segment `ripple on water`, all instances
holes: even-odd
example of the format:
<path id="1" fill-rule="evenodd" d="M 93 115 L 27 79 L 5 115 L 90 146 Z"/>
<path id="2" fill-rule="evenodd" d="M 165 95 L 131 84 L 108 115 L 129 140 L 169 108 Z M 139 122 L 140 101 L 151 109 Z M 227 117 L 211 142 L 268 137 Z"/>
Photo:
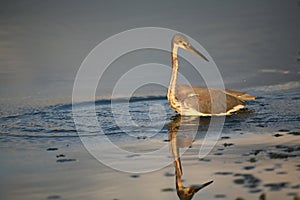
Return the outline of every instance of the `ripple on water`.
<path id="1" fill-rule="evenodd" d="M 273 135 L 279 137 L 285 132 L 291 135 L 298 136 L 300 132 L 293 129 L 298 126 L 300 113 L 300 109 L 294 109 L 294 105 L 300 105 L 300 94 L 299 90 L 292 90 L 288 91 L 281 91 L 264 94 L 262 92 L 259 98 L 252 102 L 250 101 L 247 109 L 243 109 L 237 115 L 227 116 L 223 130 L 224 133 L 235 131 L 268 133 L 277 131 L 281 133 Z M 125 131 L 136 130 L 137 137 L 152 137 L 151 132 L 157 130 L 166 134 L 168 133 L 167 124 L 175 113 L 169 106 L 165 97 L 135 97 L 130 99 L 129 113 L 125 113 L 127 104 L 123 104 L 129 99 L 121 99 L 113 101 L 118 109 L 118 113 L 112 113 L 111 106 L 111 100 L 107 99 L 96 101 L 95 106 L 99 124 L 104 134 L 112 135 L 121 131 L 115 117 L 116 114 L 125 114 L 124 118 L 129 119 L 134 123 L 127 126 Z M 4 116 L 0 118 L 1 134 L 11 135 L 9 134 L 28 136 L 77 136 L 77 134 L 73 119 L 72 110 L 72 104 L 59 104 L 54 106 L 33 107 Z M 92 102 L 79 103 L 81 111 L 88 116 L 92 114 L 89 110 Z M 164 112 L 160 109 L 149 109 L 154 105 L 159 104 L 164 108 Z M 201 132 L 206 132 L 208 127 L 204 123 L 198 131 Z M 149 134 L 141 135 L 138 134 L 139 130 L 149 130 Z M 228 139 L 229 136 L 223 135 L 222 139 Z M 203 117 L 202 122 L 207 121 L 208 125 L 210 120 L 206 121 Z M 151 130 L 146 128 L 152 127 Z"/>

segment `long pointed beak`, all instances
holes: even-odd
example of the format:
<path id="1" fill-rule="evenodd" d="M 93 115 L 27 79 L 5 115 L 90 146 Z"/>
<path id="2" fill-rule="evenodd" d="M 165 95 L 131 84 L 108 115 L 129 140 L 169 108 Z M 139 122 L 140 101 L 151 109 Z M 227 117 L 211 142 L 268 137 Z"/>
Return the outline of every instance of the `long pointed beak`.
<path id="1" fill-rule="evenodd" d="M 186 46 L 186 50 L 187 50 L 201 57 L 206 61 L 209 62 L 209 60 L 201 53 L 192 46 L 190 45 L 188 46 Z"/>
<path id="2" fill-rule="evenodd" d="M 195 185 L 193 186 L 195 190 L 195 193 L 207 186 L 211 184 L 213 181 L 208 181 L 210 182 L 207 182 L 203 184 L 199 185 Z"/>

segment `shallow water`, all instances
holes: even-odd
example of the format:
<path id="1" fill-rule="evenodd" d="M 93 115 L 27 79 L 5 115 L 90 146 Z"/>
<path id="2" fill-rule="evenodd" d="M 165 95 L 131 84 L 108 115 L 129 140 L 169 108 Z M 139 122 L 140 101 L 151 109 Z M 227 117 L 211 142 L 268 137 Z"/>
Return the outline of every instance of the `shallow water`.
<path id="1" fill-rule="evenodd" d="M 297 83 L 277 86 L 250 88 L 248 92 L 258 97 L 255 101 L 249 102 L 247 108 L 226 118 L 221 135 L 218 142 L 210 153 L 199 161 L 198 152 L 209 126 L 210 118 L 180 118 L 169 106 L 165 97 L 138 97 L 129 100 L 129 112 L 125 112 L 128 107 L 127 99 L 119 99 L 112 104 L 118 112 L 112 113 L 111 105 L 109 100 L 98 100 L 95 104 L 97 116 L 101 130 L 96 127 L 81 130 L 83 137 L 99 136 L 109 138 L 113 143 L 137 156 L 142 153 L 154 151 L 165 145 L 169 145 L 169 135 L 174 130 L 171 126 L 183 129 L 183 136 L 177 136 L 184 146 L 190 146 L 189 150 L 183 155 L 182 162 L 185 180 L 184 184 L 197 183 L 214 180 L 214 183 L 197 193 L 195 197 L 210 199 L 233 199 L 239 197 L 245 197 L 258 199 L 259 195 L 265 194 L 273 199 L 291 198 L 299 194 L 299 169 L 300 91 Z M 118 172 L 104 166 L 91 156 L 84 148 L 78 136 L 73 120 L 71 104 L 59 104 L 34 108 L 25 108 L 14 113 L 3 113 L 0 122 L 1 174 L 2 180 L 0 190 L 2 199 L 121 199 L 143 198 L 150 199 L 156 198 L 163 199 L 176 198 L 176 188 L 174 182 L 174 168 L 171 163 L 167 167 L 148 174 L 131 174 Z M 91 114 L 88 110 L 90 102 L 80 103 L 81 112 L 87 115 Z M 154 191 L 156 195 L 150 196 L 146 194 Z M 217 119 L 212 125 L 219 124 Z M 170 152 L 169 159 L 173 160 Z"/>
<path id="2" fill-rule="evenodd" d="M 248 106 L 237 114 L 227 117 L 224 126 L 223 132 L 229 132 L 235 129 L 240 129 L 246 132 L 262 132 L 278 131 L 278 129 L 283 129 L 290 130 L 300 128 L 298 124 L 300 120 L 300 93 L 298 84 L 295 84 L 290 87 L 286 88 L 281 85 L 271 87 L 260 87 L 249 89 L 248 92 L 257 96 L 257 100 L 248 102 Z M 111 101 L 106 99 L 96 101 L 95 106 L 98 119 L 104 134 L 109 135 L 116 135 L 118 138 L 123 137 L 127 137 L 126 129 L 130 130 L 132 136 L 148 136 L 145 131 L 150 130 L 149 135 L 153 135 L 154 130 L 163 133 L 167 133 L 168 131 L 166 126 L 176 114 L 169 106 L 165 96 L 159 97 L 137 97 L 129 99 L 119 99 Z M 0 120 L 2 137 L 7 137 L 11 136 L 20 137 L 74 137 L 78 136 L 74 125 L 72 113 L 72 104 L 58 104 L 54 105 L 41 107 L 25 108 L 20 111 L 9 110 L 9 112 L 2 112 Z M 121 127 L 123 131 L 119 128 L 123 124 L 115 124 L 121 117 L 132 122 L 131 126 Z M 91 104 L 88 102 L 79 103 L 83 113 Z M 209 122 L 209 118 L 202 118 L 201 120 L 205 125 L 205 121 Z M 158 134 L 159 137 L 164 138 L 165 134 Z M 112 106 L 117 111 L 112 110 Z"/>

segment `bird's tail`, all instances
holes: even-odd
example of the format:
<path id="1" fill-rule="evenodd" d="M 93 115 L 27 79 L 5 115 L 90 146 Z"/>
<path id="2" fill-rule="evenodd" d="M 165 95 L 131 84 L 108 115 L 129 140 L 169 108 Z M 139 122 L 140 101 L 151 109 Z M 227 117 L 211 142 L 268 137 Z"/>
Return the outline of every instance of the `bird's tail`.
<path id="1" fill-rule="evenodd" d="M 250 95 L 244 92 L 242 92 L 234 90 L 226 89 L 225 92 L 227 94 L 235 97 L 241 100 L 253 100 L 257 97 L 256 96 Z"/>

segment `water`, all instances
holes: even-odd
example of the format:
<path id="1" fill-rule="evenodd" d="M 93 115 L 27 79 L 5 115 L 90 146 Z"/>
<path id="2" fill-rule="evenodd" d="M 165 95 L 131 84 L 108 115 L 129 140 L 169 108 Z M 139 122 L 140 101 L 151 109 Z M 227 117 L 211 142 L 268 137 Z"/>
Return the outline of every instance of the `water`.
<path id="1" fill-rule="evenodd" d="M 299 196 L 299 138 L 300 120 L 299 43 L 300 39 L 299 12 L 300 0 L 288 1 L 252 1 L 248 3 L 234 0 L 230 2 L 203 1 L 177 2 L 157 1 L 128 4 L 93 2 L 93 6 L 64 2 L 48 5 L 34 1 L 18 2 L 8 1 L 1 4 L 0 43 L 1 58 L 0 63 L 0 156 L 1 160 L 0 175 L 0 199 L 152 199 L 178 199 L 174 182 L 174 169 L 172 164 L 156 172 L 135 175 L 118 172 L 103 165 L 88 153 L 81 141 L 73 121 L 71 99 L 75 75 L 84 58 L 98 43 L 117 33 L 134 27 L 156 26 L 174 29 L 189 35 L 204 46 L 217 64 L 227 88 L 244 90 L 259 97 L 254 101 L 249 103 L 247 109 L 226 118 L 219 141 L 207 157 L 199 161 L 197 154 L 208 129 L 210 118 L 180 119 L 169 106 L 165 97 L 144 97 L 133 99 L 128 106 L 123 99 L 118 99 L 113 106 L 118 110 L 113 116 L 110 101 L 101 99 L 96 102 L 97 126 L 86 120 L 78 129 L 83 133 L 82 138 L 98 137 L 108 138 L 114 143 L 138 156 L 144 152 L 150 152 L 169 144 L 170 127 L 182 127 L 184 145 L 193 140 L 188 135 L 195 137 L 193 145 L 181 160 L 183 165 L 185 184 L 198 184 L 214 179 L 214 183 L 198 194 L 194 199 L 236 199 L 241 196 L 245 199 L 257 199 L 261 193 L 267 193 L 267 199 L 291 199 L 295 196 Z M 110 95 L 118 79 L 136 65 L 148 63 L 161 63 L 171 66 L 170 54 L 165 52 L 145 50 L 133 52 L 120 57 L 108 68 L 99 85 L 97 95 Z M 182 61 L 179 69 L 193 84 L 202 85 L 197 74 Z M 82 113 L 89 117 L 92 113 L 88 109 L 91 103 L 81 103 Z M 164 95 L 166 88 L 148 91 L 141 87 L 142 94 L 157 92 Z M 249 188 L 249 181 L 258 181 L 254 188 Z M 159 75 L 163 81 L 170 73 Z M 212 125 L 220 125 L 217 118 Z"/>
<path id="2" fill-rule="evenodd" d="M 127 99 L 122 99 L 114 100 L 112 104 L 107 100 L 99 100 L 95 102 L 97 116 L 102 130 L 101 134 L 111 135 L 111 137 L 132 137 L 143 136 L 150 138 L 154 134 L 150 131 L 146 133 L 144 132 L 152 129 L 160 134 L 154 136 L 161 139 L 165 138 L 168 132 L 167 125 L 176 114 L 169 106 L 165 96 L 160 97 L 138 97 L 130 99 L 129 108 L 129 113 L 125 113 L 128 104 L 126 103 Z M 224 126 L 223 132 L 229 132 L 235 129 L 240 129 L 245 132 L 256 132 L 260 133 L 276 131 L 279 129 L 285 129 L 290 130 L 300 128 L 299 124 L 300 118 L 300 94 L 299 87 L 295 84 L 288 88 L 281 88 L 285 85 L 279 85 L 272 88 L 268 87 L 260 87 L 249 89 L 248 92 L 257 96 L 257 100 L 248 102 L 248 106 L 237 114 L 227 117 Z M 73 120 L 71 104 L 60 104 L 33 108 L 25 108 L 20 112 L 14 113 L 10 110 L 11 113 L 3 113 L 0 119 L 1 129 L 1 138 L 7 138 L 21 137 L 28 138 L 32 138 L 36 140 L 40 138 L 52 138 L 77 137 L 78 135 Z M 115 120 L 118 121 L 119 117 L 124 117 L 124 121 L 130 121 L 134 123 L 120 128 Z M 82 103 L 82 112 L 84 112 L 86 107 L 90 106 L 90 102 Z M 118 112 L 119 113 L 112 113 L 111 104 Z M 205 121 L 204 117 L 201 121 Z M 131 133 L 128 134 L 126 130 Z"/>
<path id="3" fill-rule="evenodd" d="M 130 99 L 127 105 L 127 99 L 117 99 L 111 106 L 110 100 L 99 100 L 95 102 L 96 111 L 99 127 L 89 127 L 89 121 L 85 124 L 87 128 L 80 130 L 84 137 L 106 137 L 122 148 L 132 153 L 132 158 L 146 152 L 152 152 L 169 143 L 169 134 L 174 130 L 181 127 L 185 136 L 178 137 L 179 144 L 185 146 L 194 143 L 187 153 L 187 157 L 182 158 L 184 173 L 188 183 L 192 181 L 197 183 L 206 181 L 213 173 L 214 184 L 198 194 L 211 199 L 221 196 L 236 198 L 230 186 L 234 184 L 241 195 L 251 198 L 258 193 L 267 192 L 267 195 L 280 198 L 299 194 L 292 188 L 297 188 L 297 182 L 294 177 L 296 163 L 300 155 L 295 145 L 300 143 L 297 133 L 293 136 L 291 132 L 299 133 L 300 109 L 300 88 L 298 82 L 291 82 L 285 84 L 262 87 L 249 88 L 247 92 L 257 96 L 257 100 L 249 102 L 247 108 L 226 118 L 219 140 L 220 144 L 205 158 L 199 163 L 197 154 L 210 122 L 210 118 L 180 118 L 169 106 L 165 97 L 138 97 Z M 84 149 L 73 121 L 72 103 L 35 107 L 26 107 L 2 113 L 0 120 L 0 144 L 2 161 L 0 175 L 3 180 L 0 185 L 1 199 L 79 199 L 83 197 L 91 199 L 111 199 L 123 197 L 125 199 L 144 197 L 145 187 L 156 194 L 157 198 L 167 199 L 176 197 L 173 175 L 165 175 L 174 173 L 171 162 L 167 168 L 143 175 L 132 175 L 125 173 L 119 173 L 101 165 Z M 81 112 L 88 116 L 92 114 L 87 108 L 91 106 L 90 102 L 79 103 Z M 285 177 L 286 183 L 282 184 L 275 181 L 274 177 Z M 248 184 L 248 177 L 259 181 L 253 186 Z M 249 158 L 258 152 L 258 157 L 252 157 L 256 164 L 249 163 Z M 218 125 L 218 118 L 213 122 L 212 126 Z M 112 112 L 112 105 L 117 110 L 116 114 Z M 292 150 L 290 155 L 284 153 Z M 195 138 L 190 140 L 189 134 Z M 291 137 L 294 143 L 290 145 Z M 117 191 L 111 187 L 118 187 Z M 139 191 L 133 195 L 132 191 Z M 225 183 L 229 188 L 224 187 Z M 286 192 L 277 194 L 282 191 Z"/>

